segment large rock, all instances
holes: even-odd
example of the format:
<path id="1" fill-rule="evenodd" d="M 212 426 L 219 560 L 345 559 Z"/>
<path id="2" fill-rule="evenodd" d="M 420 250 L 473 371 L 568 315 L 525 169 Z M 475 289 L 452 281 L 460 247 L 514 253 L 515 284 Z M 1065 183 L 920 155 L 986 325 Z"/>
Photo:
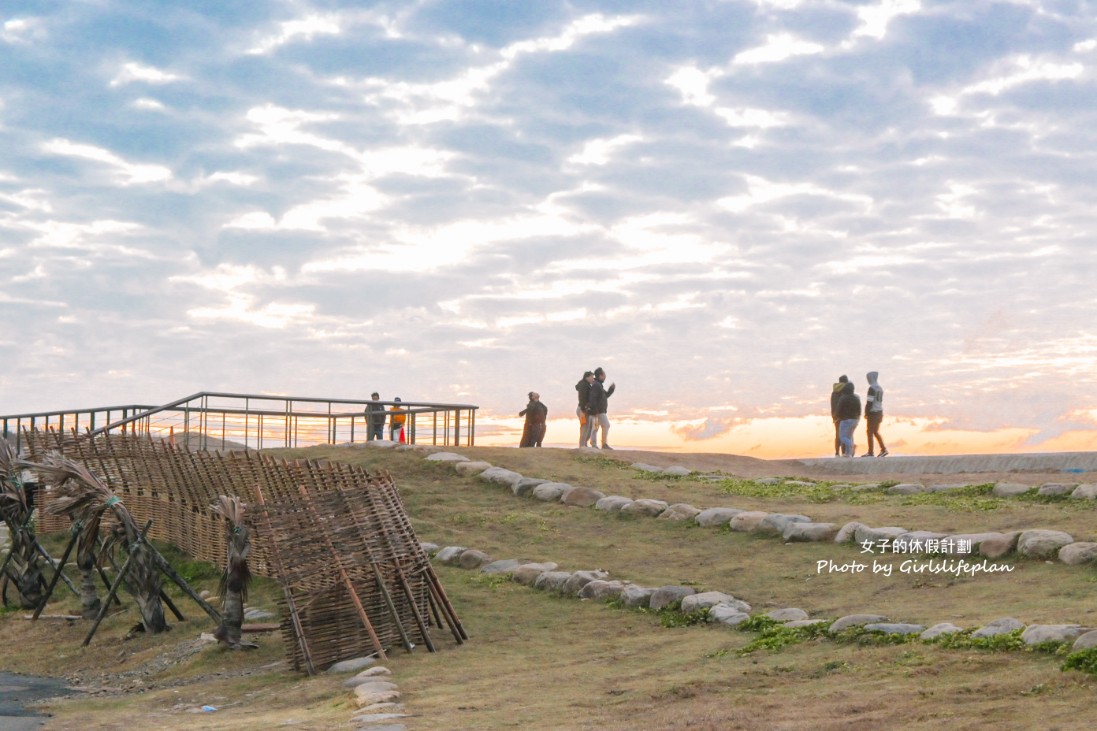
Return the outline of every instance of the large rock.
<path id="1" fill-rule="evenodd" d="M 731 518 L 729 522 L 729 529 L 736 532 L 750 532 L 756 529 L 759 524 L 768 514 L 767 512 L 757 511 L 743 511 Z"/>
<path id="2" fill-rule="evenodd" d="M 1005 482 L 1000 482 L 996 483 L 990 494 L 995 496 L 1006 498 L 1022 495 L 1034 489 L 1033 486 L 1019 483 Z"/>
<path id="3" fill-rule="evenodd" d="M 684 521 L 691 520 L 701 512 L 698 508 L 692 506 L 684 503 L 677 503 L 671 505 L 658 516 L 659 520 L 680 521 Z"/>
<path id="4" fill-rule="evenodd" d="M 514 495 L 521 497 L 530 497 L 534 489 L 538 486 L 547 482 L 545 479 L 528 477 L 524 477 L 514 484 L 511 489 Z"/>
<path id="5" fill-rule="evenodd" d="M 667 476 L 682 477 L 692 474 L 691 470 L 682 466 L 671 466 L 664 468 L 661 472 Z"/>
<path id="6" fill-rule="evenodd" d="M 359 671 L 375 663 L 377 658 L 373 656 L 366 656 L 339 661 L 335 663 L 328 668 L 326 672 L 334 674 Z"/>
<path id="7" fill-rule="evenodd" d="M 613 495 L 602 498 L 595 503 L 595 509 L 607 512 L 619 512 L 626 506 L 631 504 L 634 501 L 630 498 L 622 496 Z"/>
<path id="8" fill-rule="evenodd" d="M 866 631 L 877 632 L 892 635 L 904 635 L 921 634 L 926 629 L 923 625 L 906 623 L 892 623 L 882 622 L 862 625 Z"/>
<path id="9" fill-rule="evenodd" d="M 776 536 L 783 535 L 786 526 L 792 523 L 801 522 L 811 522 L 811 518 L 804 515 L 794 515 L 775 513 L 770 513 L 760 521 L 753 532 L 763 535 Z"/>
<path id="10" fill-rule="evenodd" d="M 1017 619 L 1010 617 L 1004 617 L 993 621 L 973 632 L 971 636 L 974 638 L 986 638 L 1009 633 L 1020 629 L 1024 629 L 1025 625 Z"/>
<path id="11" fill-rule="evenodd" d="M 1097 646 L 1097 630 L 1091 630 L 1079 636 L 1072 645 L 1072 651 L 1076 652 L 1082 650 L 1089 649 Z"/>
<path id="12" fill-rule="evenodd" d="M 671 585 L 661 587 L 655 590 L 650 599 L 649 606 L 652 610 L 657 611 L 674 605 L 680 603 L 683 598 L 696 593 L 693 588 L 684 586 Z"/>
<path id="13" fill-rule="evenodd" d="M 652 465 L 645 463 L 641 463 L 637 462 L 630 465 L 630 467 L 639 471 L 647 473 L 656 474 L 662 472 L 662 468 L 657 466 Z"/>
<path id="14" fill-rule="evenodd" d="M 620 598 L 626 585 L 622 582 L 617 580 L 602 580 L 596 579 L 585 584 L 579 592 L 578 595 L 580 599 L 586 599 L 598 601 L 608 601 Z"/>
<path id="15" fill-rule="evenodd" d="M 1070 496 L 1072 499 L 1087 500 L 1093 500 L 1097 499 L 1097 484 L 1085 483 L 1087 484 L 1080 484 L 1072 491 Z"/>
<path id="16" fill-rule="evenodd" d="M 1078 565 L 1093 562 L 1097 555 L 1097 543 L 1091 542 L 1075 542 L 1064 546 L 1059 550 L 1058 557 L 1060 561 L 1068 565 Z"/>
<path id="17" fill-rule="evenodd" d="M 478 479 L 491 483 L 503 485 L 512 489 L 523 479 L 522 475 L 516 472 L 499 467 L 494 466 L 485 470 L 478 475 Z"/>
<path id="18" fill-rule="evenodd" d="M 872 544 L 875 552 L 891 552 L 891 541 L 909 532 L 906 528 L 892 526 L 876 528 L 865 526 L 855 531 L 855 542 L 862 545 L 868 543 Z"/>
<path id="19" fill-rule="evenodd" d="M 373 683 L 368 683 L 357 686 L 354 692 L 356 704 L 359 708 L 379 703 L 385 703 L 397 701 L 400 697 L 400 693 L 395 687 L 390 689 L 382 688 Z"/>
<path id="20" fill-rule="evenodd" d="M 927 541 L 936 541 L 938 546 L 940 540 L 947 537 L 946 534 L 929 531 L 910 531 L 895 538 L 892 542 L 892 546 L 896 552 L 903 553 L 923 553 L 928 550 L 927 546 Z M 931 546 L 936 544 L 928 544 Z"/>
<path id="21" fill-rule="evenodd" d="M 546 502 L 554 502 L 559 501 L 562 496 L 571 486 L 565 483 L 548 482 L 539 485 L 534 488 L 532 492 L 532 498 Z"/>
<path id="22" fill-rule="evenodd" d="M 488 563 L 480 568 L 481 573 L 491 575 L 511 575 L 521 566 L 526 563 L 517 559 L 501 559 Z"/>
<path id="23" fill-rule="evenodd" d="M 1020 636 L 1026 645 L 1037 645 L 1047 642 L 1073 643 L 1078 638 L 1090 630 L 1077 624 L 1062 624 L 1060 625 L 1029 625 Z"/>
<path id="24" fill-rule="evenodd" d="M 710 591 L 684 596 L 681 601 L 681 611 L 688 613 L 708 609 L 719 604 L 732 607 L 743 612 L 749 612 L 751 609 L 750 605 L 725 593 L 716 591 Z"/>
<path id="25" fill-rule="evenodd" d="M 710 608 L 708 612 L 708 617 L 710 621 L 717 622 L 731 627 L 735 627 L 751 618 L 748 613 L 741 611 L 734 606 L 719 604 Z"/>
<path id="26" fill-rule="evenodd" d="M 564 585 L 571 577 L 571 573 L 563 571 L 547 571 L 540 574 L 533 583 L 534 588 L 557 593 L 562 593 Z"/>
<path id="27" fill-rule="evenodd" d="M 986 538 L 980 542 L 978 550 L 979 554 L 986 558 L 995 559 L 1000 558 L 1016 550 L 1017 543 L 1020 533 L 1016 531 Z"/>
<path id="28" fill-rule="evenodd" d="M 605 497 L 604 493 L 588 487 L 580 486 L 574 486 L 569 489 L 564 491 L 560 498 L 560 502 L 566 505 L 585 508 L 593 506 L 600 500 Z"/>
<path id="29" fill-rule="evenodd" d="M 493 466 L 485 461 L 463 461 L 454 463 L 454 468 L 457 473 L 462 475 L 471 476 L 478 475 Z"/>
<path id="30" fill-rule="evenodd" d="M 439 550 L 435 555 L 435 559 L 444 565 L 458 565 L 460 556 L 468 548 L 459 546 L 448 546 Z"/>
<path id="31" fill-rule="evenodd" d="M 436 452 L 425 457 L 425 460 L 430 461 L 453 462 L 468 462 L 469 458 L 462 455 L 450 452 Z"/>
<path id="32" fill-rule="evenodd" d="M 650 499 L 639 499 L 633 501 L 629 504 L 624 506 L 620 509 L 620 513 L 639 516 L 650 517 L 654 517 L 659 515 L 667 509 L 668 505 L 665 501 Z"/>
<path id="33" fill-rule="evenodd" d="M 988 541 L 1007 541 L 1011 547 L 1015 544 L 1016 536 L 997 532 L 976 533 L 953 534 L 947 537 L 947 542 L 941 545 L 939 553 L 953 555 L 973 555 L 978 553 L 982 544 Z"/>
<path id="34" fill-rule="evenodd" d="M 511 576 L 512 580 L 518 583 L 529 586 L 533 586 L 537 578 L 543 573 L 550 571 L 554 571 L 559 566 L 554 562 L 540 562 L 538 563 L 527 563 L 520 566 L 512 572 Z"/>
<path id="35" fill-rule="evenodd" d="M 564 584 L 561 590 L 564 595 L 571 596 L 577 596 L 583 587 L 593 581 L 598 580 L 604 580 L 608 578 L 608 573 L 601 570 L 583 570 L 574 572 L 571 576 Z"/>
<path id="36" fill-rule="evenodd" d="M 474 549 L 469 549 L 461 553 L 457 561 L 457 565 L 465 569 L 476 569 L 491 563 L 492 559 L 484 552 Z"/>
<path id="37" fill-rule="evenodd" d="M 808 619 L 808 613 L 801 609 L 797 608 L 781 608 L 768 611 L 765 616 L 775 621 L 781 622 L 802 621 Z"/>
<path id="38" fill-rule="evenodd" d="M 838 525 L 834 523 L 795 522 L 787 524 L 782 537 L 787 542 L 813 542 L 832 541 L 839 530 Z"/>
<path id="39" fill-rule="evenodd" d="M 739 509 L 726 507 L 718 507 L 702 510 L 694 519 L 697 524 L 702 527 L 726 527 L 732 518 L 743 511 Z"/>
<path id="40" fill-rule="evenodd" d="M 621 594 L 621 599 L 624 606 L 632 608 L 647 607 L 656 589 L 652 588 L 643 587 L 636 585 L 626 585 Z"/>
<path id="41" fill-rule="evenodd" d="M 882 615 L 874 614 L 854 614 L 844 616 L 834 621 L 829 628 L 829 633 L 837 633 L 849 628 L 862 626 L 870 624 L 887 622 L 888 618 Z"/>
<path id="42" fill-rule="evenodd" d="M 1037 529 L 1022 532 L 1018 538 L 1017 549 L 1018 553 L 1024 556 L 1034 558 L 1046 558 L 1056 556 L 1062 547 L 1074 542 L 1073 536 L 1062 531 Z"/>
<path id="43" fill-rule="evenodd" d="M 1050 496 L 1057 497 L 1071 494 L 1078 485 L 1075 483 L 1045 483 L 1039 487 L 1038 494 L 1044 496 Z"/>
<path id="44" fill-rule="evenodd" d="M 866 529 L 869 527 L 860 522 L 854 521 L 850 521 L 843 525 L 836 535 L 834 541 L 836 543 L 843 544 L 855 541 L 857 531 Z"/>
<path id="45" fill-rule="evenodd" d="M 921 493 L 927 491 L 924 485 L 920 483 L 901 483 L 887 488 L 886 492 L 895 495 L 909 495 Z"/>
<path id="46" fill-rule="evenodd" d="M 945 622 L 936 624 L 923 631 L 920 635 L 920 639 L 925 640 L 931 640 L 943 635 L 952 634 L 963 631 L 963 629 L 954 624 Z"/>

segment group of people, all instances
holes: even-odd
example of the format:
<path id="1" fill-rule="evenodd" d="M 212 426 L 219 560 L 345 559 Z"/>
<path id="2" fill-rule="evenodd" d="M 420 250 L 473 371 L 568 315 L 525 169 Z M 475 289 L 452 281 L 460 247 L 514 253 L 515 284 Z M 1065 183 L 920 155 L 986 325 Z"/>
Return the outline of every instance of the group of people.
<path id="1" fill-rule="evenodd" d="M 608 433 L 610 426 L 608 415 L 608 400 L 615 390 L 615 383 L 605 386 L 606 374 L 601 366 L 592 371 L 585 371 L 579 382 L 575 386 L 578 397 L 576 413 L 580 426 L 580 435 L 579 446 L 598 448 L 599 432 L 601 436 L 601 449 L 612 450 L 608 442 Z M 531 391 L 528 395 L 529 401 L 526 407 L 518 414 L 525 417 L 525 422 L 520 447 L 541 447 L 546 432 L 547 408 L 540 400 L 540 394 Z"/>
<path id="2" fill-rule="evenodd" d="M 854 457 L 856 452 L 854 433 L 862 415 L 862 406 L 860 398 L 856 395 L 854 384 L 843 374 L 832 387 L 831 398 L 831 413 L 835 431 L 834 446 L 835 456 Z M 879 457 L 886 457 L 889 453 L 879 432 L 883 417 L 883 399 L 884 391 L 878 381 L 878 372 L 872 371 L 865 374 L 869 385 L 863 410 L 867 426 L 868 450 L 862 457 L 875 457 L 874 446 L 879 445 Z"/>
<path id="3" fill-rule="evenodd" d="M 365 411 L 368 423 L 368 441 L 384 440 L 386 419 L 389 423 L 389 440 L 403 442 L 407 441 L 405 430 L 407 415 L 399 397 L 395 397 L 391 409 L 386 409 L 383 404 L 367 404 Z M 376 402 L 380 400 L 379 392 L 372 392 L 371 397 L 372 401 Z"/>

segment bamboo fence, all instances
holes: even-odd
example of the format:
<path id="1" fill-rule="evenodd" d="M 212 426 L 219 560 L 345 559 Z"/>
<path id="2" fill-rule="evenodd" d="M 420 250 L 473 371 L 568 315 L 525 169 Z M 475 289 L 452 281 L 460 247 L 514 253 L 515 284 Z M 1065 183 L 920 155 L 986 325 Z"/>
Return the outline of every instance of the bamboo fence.
<path id="1" fill-rule="evenodd" d="M 276 579 L 284 587 L 280 610 L 283 643 L 294 668 L 315 672 L 343 659 L 376 653 L 400 646 L 409 651 L 419 643 L 435 649 L 429 625 L 448 626 L 457 643 L 468 638 L 411 526 L 404 504 L 390 475 L 340 463 L 280 460 L 252 451 L 224 453 L 192 451 L 146 437 L 118 434 L 90 437 L 71 432 L 33 430 L 25 433 L 28 457 L 37 462 L 52 450 L 84 464 L 104 480 L 138 522 L 153 520 L 149 536 L 172 544 L 195 559 L 222 565 L 228 550 L 222 517 L 208 509 L 223 495 L 240 497 L 249 507 L 246 519 L 252 537 L 249 564 L 252 573 Z M 43 533 L 67 529 L 65 521 L 44 511 L 50 499 L 49 489 L 38 491 L 39 522 Z"/>

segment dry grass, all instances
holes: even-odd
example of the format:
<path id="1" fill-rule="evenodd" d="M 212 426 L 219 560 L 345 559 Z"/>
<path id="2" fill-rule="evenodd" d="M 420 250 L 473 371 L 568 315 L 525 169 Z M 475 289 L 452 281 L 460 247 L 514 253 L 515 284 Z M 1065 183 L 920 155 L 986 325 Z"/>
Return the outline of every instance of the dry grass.
<path id="1" fill-rule="evenodd" d="M 1045 654 L 952 651 L 921 644 L 867 647 L 820 640 L 741 657 L 736 654 L 754 635 L 711 626 L 665 628 L 654 615 L 556 597 L 469 571 L 441 567 L 438 572 L 472 639 L 460 648 L 445 638 L 437 654 L 395 652 L 389 664 L 412 718 L 405 722 L 411 731 L 438 729 L 871 729 L 1089 728 L 1094 704 L 1089 676 L 1058 671 L 1060 659 Z M 507 489 L 455 475 L 451 467 L 410 454 L 380 450 L 327 448 L 286 454 L 342 459 L 392 471 L 422 540 L 478 548 L 497 558 L 552 559 L 568 570 L 602 568 L 616 577 L 651 586 L 682 583 L 733 593 L 758 609 L 795 605 L 823 618 L 867 610 L 922 624 L 949 620 L 970 627 L 1008 614 L 1029 622 L 1097 624 L 1090 607 L 1094 574 L 1087 568 L 1018 560 L 1013 574 L 961 579 L 816 573 L 815 561 L 863 559 L 855 547 L 795 544 L 650 519 L 640 519 L 516 498 Z M 163 637 L 120 640 L 135 618 L 133 610 L 104 624 L 88 652 L 77 650 L 86 626 L 32 625 L 9 613 L 0 624 L 7 643 L 3 667 L 47 674 L 69 674 L 147 691 L 60 702 L 47 729 L 182 728 L 270 729 L 292 720 L 294 729 L 349 729 L 350 697 L 335 677 L 304 678 L 280 669 L 281 644 L 270 636 L 257 653 L 231 653 L 210 646 L 192 653 L 189 644 L 209 624 L 192 609 L 193 620 Z M 460 450 L 522 473 L 596 487 L 604 492 L 709 506 L 729 505 L 929 529 L 980 530 L 1011 521 L 1030 527 L 1082 526 L 1093 508 L 1019 503 L 966 514 L 956 506 L 906 504 L 895 495 L 856 505 L 790 496 L 773 499 L 727 495 L 717 483 L 694 479 L 652 480 L 598 456 L 578 458 L 571 450 Z M 783 474 L 773 464 L 750 460 L 737 475 Z M 259 582 L 251 603 L 273 607 L 275 587 Z M 187 712 L 205 703 L 221 708 L 215 715 L 195 715 Z M 641 461 L 669 463 L 663 455 L 625 455 Z M 215 588 L 213 572 L 199 587 Z"/>

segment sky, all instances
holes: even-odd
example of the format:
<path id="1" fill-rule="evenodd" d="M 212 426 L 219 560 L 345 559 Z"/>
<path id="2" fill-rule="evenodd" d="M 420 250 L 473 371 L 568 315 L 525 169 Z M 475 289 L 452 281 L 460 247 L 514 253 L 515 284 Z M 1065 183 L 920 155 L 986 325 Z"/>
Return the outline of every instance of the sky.
<path id="1" fill-rule="evenodd" d="M 4 1 L 0 16 L 0 414 L 171 401 L 199 391 L 390 399 L 477 404 L 478 443 L 516 443 L 517 413 L 535 389 L 549 408 L 548 444 L 577 444 L 574 386 L 584 371 L 601 365 L 618 388 L 609 404 L 613 445 L 777 457 L 831 453 L 830 385 L 845 373 L 864 396 L 866 371 L 877 370 L 885 393 L 884 435 L 892 454 L 1083 451 L 1097 445 L 1097 338 L 1093 289 L 1097 267 L 1097 6 L 1073 0 L 569 0 L 401 0 L 397 2 L 77 0 Z"/>

